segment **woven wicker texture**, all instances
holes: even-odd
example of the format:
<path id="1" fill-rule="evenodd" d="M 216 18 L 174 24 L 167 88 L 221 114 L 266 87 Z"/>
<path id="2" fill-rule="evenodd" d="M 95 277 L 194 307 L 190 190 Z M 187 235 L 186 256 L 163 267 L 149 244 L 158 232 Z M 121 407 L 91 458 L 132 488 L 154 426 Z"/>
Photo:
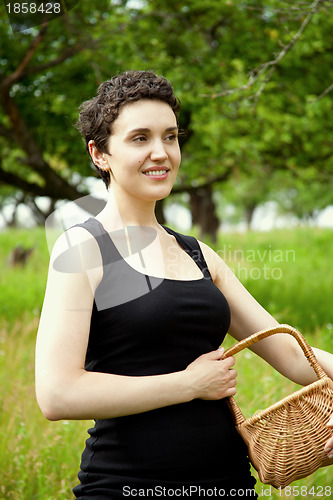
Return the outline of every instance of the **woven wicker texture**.
<path id="1" fill-rule="evenodd" d="M 324 445 L 331 436 L 333 432 L 326 426 L 333 412 L 333 382 L 326 374 L 317 361 L 311 348 L 301 334 L 295 329 L 287 325 L 280 325 L 271 329 L 261 331 L 243 340 L 225 352 L 224 358 L 235 354 L 261 340 L 277 333 L 284 333 L 289 334 L 296 338 L 310 364 L 314 368 L 319 380 L 305 387 L 286 397 L 264 410 L 257 412 L 251 417 L 246 420 L 234 398 L 229 398 L 229 405 L 233 413 L 236 426 L 248 447 L 249 457 L 259 476 L 262 483 L 284 488 L 294 481 L 308 476 L 323 466 L 333 465 L 333 459 L 329 459 L 324 451 Z"/>

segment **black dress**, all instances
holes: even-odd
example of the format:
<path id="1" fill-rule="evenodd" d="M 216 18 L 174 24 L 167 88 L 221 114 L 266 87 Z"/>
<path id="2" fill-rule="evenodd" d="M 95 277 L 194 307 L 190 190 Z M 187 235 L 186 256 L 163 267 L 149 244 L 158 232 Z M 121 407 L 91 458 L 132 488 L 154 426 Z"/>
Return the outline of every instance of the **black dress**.
<path id="1" fill-rule="evenodd" d="M 138 414 L 96 421 L 94 428 L 88 431 L 90 435 L 83 453 L 79 475 L 80 484 L 73 489 L 76 498 L 102 500 L 138 495 L 153 498 L 176 496 L 195 498 L 202 498 L 204 488 L 208 496 L 222 496 L 218 490 L 252 489 L 251 498 L 257 498 L 253 489 L 255 481 L 250 474 L 246 449 L 234 426 L 232 418 L 225 400 L 211 401 L 196 399 L 189 402 L 165 407 Z M 96 219 L 89 219 L 82 226 L 95 237 L 99 245 L 103 261 L 104 275 L 95 295 L 86 360 L 86 370 L 130 376 L 142 376 L 164 374 L 183 370 L 200 355 L 216 349 L 221 345 L 230 325 L 230 311 L 225 297 L 213 283 L 200 247 L 196 239 L 165 228 L 167 232 L 175 236 L 179 244 L 196 262 L 203 274 L 202 279 L 186 281 L 154 278 L 137 272 L 122 259 L 110 236 Z M 124 291 L 129 288 L 133 291 L 126 301 Z"/>

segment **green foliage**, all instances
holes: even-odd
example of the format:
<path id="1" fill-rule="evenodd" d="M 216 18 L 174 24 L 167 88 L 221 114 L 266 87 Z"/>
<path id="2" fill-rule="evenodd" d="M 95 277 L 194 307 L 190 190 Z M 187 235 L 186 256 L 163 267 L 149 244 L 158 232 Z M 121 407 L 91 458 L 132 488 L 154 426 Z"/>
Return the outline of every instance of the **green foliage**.
<path id="1" fill-rule="evenodd" d="M 333 82 L 332 37 L 333 21 L 330 2 L 322 2 L 298 41 L 280 62 L 266 83 L 266 72 L 251 87 L 235 93 L 233 89 L 246 86 L 251 71 L 255 76 L 264 63 L 272 60 L 294 37 L 310 10 L 310 2 L 288 2 L 273 0 L 267 2 L 215 0 L 181 2 L 162 0 L 135 2 L 105 0 L 95 3 L 79 2 L 68 14 L 51 22 L 24 75 L 12 88 L 11 93 L 25 121 L 48 162 L 68 182 L 78 184 L 81 176 L 94 175 L 78 133 L 74 128 L 79 104 L 94 95 L 97 85 L 117 72 L 132 68 L 153 69 L 171 80 L 183 105 L 181 124 L 190 131 L 183 149 L 183 165 L 179 175 L 179 184 L 186 187 L 200 183 L 229 171 L 233 173 L 231 186 L 244 185 L 237 193 L 240 204 L 247 209 L 270 194 L 279 192 L 279 184 L 270 184 L 269 191 L 265 180 L 279 170 L 288 171 L 291 184 L 298 175 L 297 195 L 301 196 L 295 206 L 300 206 L 304 190 L 313 192 L 312 201 L 315 209 L 320 208 L 319 199 L 327 198 L 333 172 L 332 157 L 332 102 L 331 93 L 322 99 L 315 99 Z M 1 55 L 0 60 L 3 77 L 7 77 L 15 70 L 37 34 L 37 29 L 13 34 L 3 14 L 0 20 Z M 22 151 L 16 142 L 0 136 L 3 169 L 17 173 L 31 182 L 43 185 L 43 178 L 22 161 Z M 307 169 L 313 171 L 321 191 L 306 181 Z M 2 116 L 0 124 L 9 127 L 8 117 Z M 249 180 L 257 189 L 248 189 Z M 217 98 L 221 91 L 227 94 Z"/>

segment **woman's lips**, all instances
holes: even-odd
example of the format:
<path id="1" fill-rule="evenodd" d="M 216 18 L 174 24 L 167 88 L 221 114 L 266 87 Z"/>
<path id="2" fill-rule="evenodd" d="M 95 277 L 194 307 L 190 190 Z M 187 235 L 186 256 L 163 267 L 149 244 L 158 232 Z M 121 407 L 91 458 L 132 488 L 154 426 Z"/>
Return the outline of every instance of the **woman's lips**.
<path id="1" fill-rule="evenodd" d="M 158 180 L 159 179 L 163 179 L 167 178 L 169 169 L 163 168 L 150 168 L 143 172 L 144 175 L 149 178 Z"/>

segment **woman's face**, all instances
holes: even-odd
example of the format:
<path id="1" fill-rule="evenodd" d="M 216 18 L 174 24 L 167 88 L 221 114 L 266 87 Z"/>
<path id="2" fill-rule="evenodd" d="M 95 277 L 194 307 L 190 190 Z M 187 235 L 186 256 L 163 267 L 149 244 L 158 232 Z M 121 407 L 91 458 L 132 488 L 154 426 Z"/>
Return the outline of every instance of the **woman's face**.
<path id="1" fill-rule="evenodd" d="M 136 102 L 127 104 L 122 108 L 117 119 L 113 122 L 111 135 L 108 142 L 109 155 L 100 154 L 100 158 L 108 164 L 100 167 L 109 168 L 111 173 L 111 187 L 115 193 L 138 198 L 145 201 L 155 201 L 166 197 L 170 192 L 175 181 L 181 158 L 178 140 L 178 130 L 176 118 L 170 106 L 162 101 L 143 99 Z"/>

